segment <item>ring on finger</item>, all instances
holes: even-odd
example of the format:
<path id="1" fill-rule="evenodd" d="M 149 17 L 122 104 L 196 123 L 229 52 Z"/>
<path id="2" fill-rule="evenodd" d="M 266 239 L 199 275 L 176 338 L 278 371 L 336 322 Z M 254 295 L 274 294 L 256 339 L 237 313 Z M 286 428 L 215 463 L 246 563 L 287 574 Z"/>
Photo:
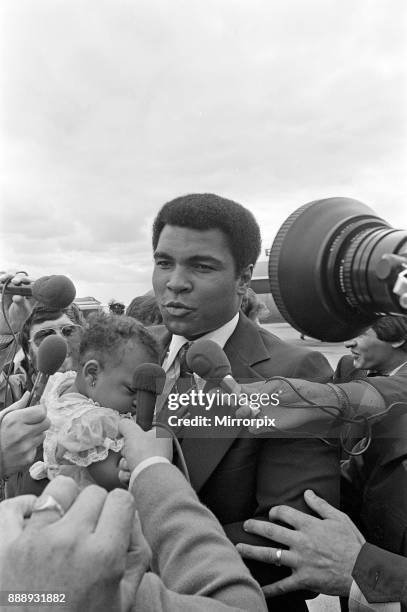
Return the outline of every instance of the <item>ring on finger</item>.
<path id="1" fill-rule="evenodd" d="M 283 552 L 281 548 L 276 550 L 276 557 L 274 563 L 277 566 L 281 566 L 282 564 L 282 552 Z"/>
<path id="2" fill-rule="evenodd" d="M 50 495 L 40 497 L 35 503 L 32 513 L 37 512 L 41 512 L 45 511 L 54 510 L 59 514 L 60 518 L 64 517 L 65 511 L 59 503 L 54 497 Z"/>

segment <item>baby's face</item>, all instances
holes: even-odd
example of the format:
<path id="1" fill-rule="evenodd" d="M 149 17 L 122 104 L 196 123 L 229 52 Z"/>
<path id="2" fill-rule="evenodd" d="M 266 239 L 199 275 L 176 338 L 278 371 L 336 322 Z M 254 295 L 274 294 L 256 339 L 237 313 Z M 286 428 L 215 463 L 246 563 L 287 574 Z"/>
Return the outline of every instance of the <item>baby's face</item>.
<path id="1" fill-rule="evenodd" d="M 133 375 L 136 368 L 140 365 L 147 362 L 151 362 L 151 357 L 142 345 L 135 345 L 129 342 L 125 349 L 120 363 L 115 365 L 107 363 L 104 369 L 99 372 L 95 386 L 91 398 L 102 406 L 116 410 L 121 413 L 131 412 L 135 412 L 134 408 L 132 404 L 136 396 L 136 391 L 133 385 Z"/>

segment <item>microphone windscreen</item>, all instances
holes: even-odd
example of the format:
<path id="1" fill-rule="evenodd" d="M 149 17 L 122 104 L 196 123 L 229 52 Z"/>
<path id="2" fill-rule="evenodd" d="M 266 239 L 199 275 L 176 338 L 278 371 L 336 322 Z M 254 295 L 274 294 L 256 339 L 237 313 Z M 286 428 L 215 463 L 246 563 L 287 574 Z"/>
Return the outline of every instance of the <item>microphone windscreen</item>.
<path id="1" fill-rule="evenodd" d="M 144 363 L 136 368 L 133 375 L 133 382 L 132 384 L 133 388 L 142 391 L 147 391 L 157 395 L 162 393 L 164 387 L 166 375 L 162 367 L 156 364 L 150 363 Z"/>
<path id="2" fill-rule="evenodd" d="M 71 304 L 75 298 L 76 294 L 76 290 L 74 285 L 70 279 L 62 275 L 53 275 L 51 276 L 44 276 L 35 281 L 32 288 L 32 294 L 35 299 L 41 303 L 56 309 L 60 309 L 65 308 Z"/>
<path id="3" fill-rule="evenodd" d="M 67 353 L 67 344 L 63 337 L 54 334 L 45 338 L 41 343 L 38 350 L 37 363 L 37 368 L 39 372 L 48 375 L 52 375 L 59 370 L 65 360 Z"/>
<path id="4" fill-rule="evenodd" d="M 201 339 L 193 342 L 186 355 L 186 359 L 188 367 L 199 376 L 205 380 L 219 381 L 227 376 L 232 374 L 230 363 L 222 348 L 216 342 L 206 339 Z"/>

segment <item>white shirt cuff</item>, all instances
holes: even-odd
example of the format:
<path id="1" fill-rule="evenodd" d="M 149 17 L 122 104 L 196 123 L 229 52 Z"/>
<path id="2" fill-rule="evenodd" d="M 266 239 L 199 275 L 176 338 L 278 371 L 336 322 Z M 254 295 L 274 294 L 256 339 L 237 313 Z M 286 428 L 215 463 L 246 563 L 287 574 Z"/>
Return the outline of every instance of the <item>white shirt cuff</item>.
<path id="1" fill-rule="evenodd" d="M 401 608 L 401 604 L 396 602 L 382 603 L 369 603 L 364 596 L 355 581 L 352 582 L 349 599 L 349 612 L 400 612 Z"/>
<path id="2" fill-rule="evenodd" d="M 171 464 L 169 460 L 162 456 L 152 456 L 140 462 L 134 469 L 131 474 L 128 490 L 131 491 L 133 485 L 138 475 L 145 469 L 150 466 L 154 464 L 163 463 Z"/>

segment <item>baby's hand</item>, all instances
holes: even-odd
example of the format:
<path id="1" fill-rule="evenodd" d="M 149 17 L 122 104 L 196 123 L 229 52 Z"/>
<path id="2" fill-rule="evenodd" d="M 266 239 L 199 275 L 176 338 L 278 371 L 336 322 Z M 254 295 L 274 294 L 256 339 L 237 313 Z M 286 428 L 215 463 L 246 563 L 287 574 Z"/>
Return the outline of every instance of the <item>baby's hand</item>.
<path id="1" fill-rule="evenodd" d="M 130 479 L 131 473 L 128 466 L 126 459 L 124 457 L 120 460 L 119 465 L 119 470 L 118 477 L 120 481 L 123 485 L 128 485 Z"/>

